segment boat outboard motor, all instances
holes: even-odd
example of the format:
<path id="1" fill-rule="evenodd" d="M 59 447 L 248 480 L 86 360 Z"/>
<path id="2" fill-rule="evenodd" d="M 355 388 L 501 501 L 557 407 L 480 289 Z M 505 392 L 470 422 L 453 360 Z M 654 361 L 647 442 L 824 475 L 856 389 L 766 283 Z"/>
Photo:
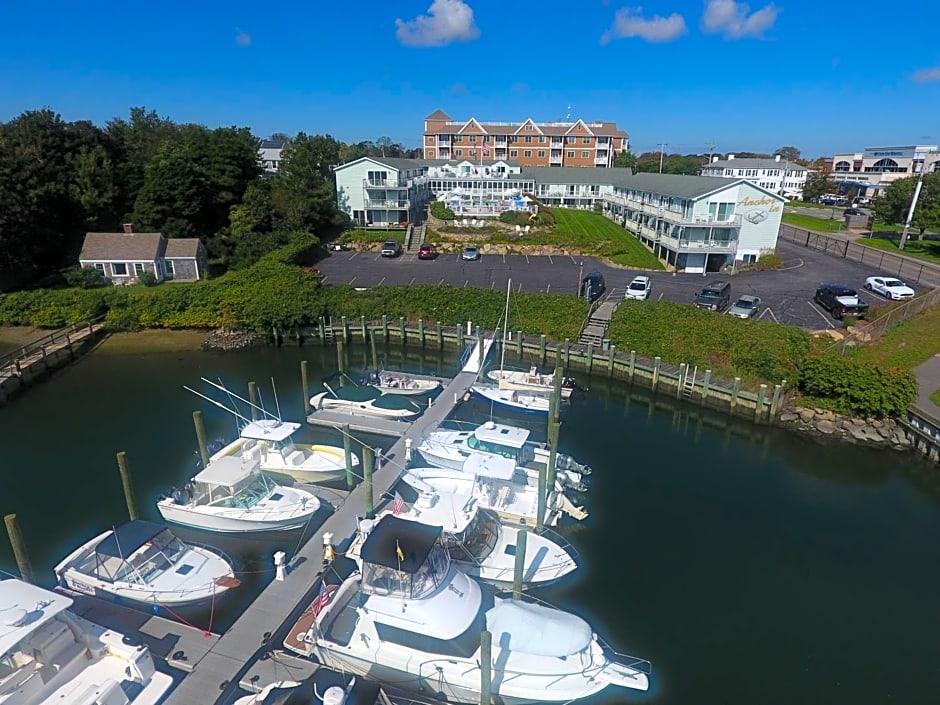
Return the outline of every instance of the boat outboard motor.
<path id="1" fill-rule="evenodd" d="M 369 375 L 368 379 L 370 384 L 376 385 L 380 384 L 380 377 L 378 371 L 372 370 Z"/>

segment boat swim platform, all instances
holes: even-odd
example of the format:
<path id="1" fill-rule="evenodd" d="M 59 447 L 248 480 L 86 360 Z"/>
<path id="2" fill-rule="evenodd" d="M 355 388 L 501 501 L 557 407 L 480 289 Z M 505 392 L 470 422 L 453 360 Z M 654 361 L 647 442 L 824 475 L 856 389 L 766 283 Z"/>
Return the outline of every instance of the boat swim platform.
<path id="1" fill-rule="evenodd" d="M 321 578 L 331 568 L 323 564 L 323 534 L 332 532 L 338 552 L 350 542 L 365 511 L 365 484 L 360 483 L 298 550 L 296 554 L 288 557 L 287 574 L 284 581 L 272 580 L 224 634 L 210 645 L 207 652 L 169 696 L 163 705 L 209 705 L 213 702 L 228 702 L 233 694 L 230 689 L 248 680 L 254 691 L 284 677 L 286 671 L 274 669 L 274 663 L 258 667 L 257 662 L 270 661 L 272 652 L 279 649 L 290 627 L 315 598 Z M 390 490 L 398 481 L 407 465 L 405 458 L 406 439 L 416 447 L 424 434 L 444 421 L 477 378 L 476 372 L 459 372 L 421 417 L 406 426 L 404 432 L 383 456 L 383 461 L 373 474 L 373 496 L 377 511 L 390 502 Z M 261 682 L 270 676 L 275 680 Z M 251 683 L 254 674 L 260 677 Z"/>

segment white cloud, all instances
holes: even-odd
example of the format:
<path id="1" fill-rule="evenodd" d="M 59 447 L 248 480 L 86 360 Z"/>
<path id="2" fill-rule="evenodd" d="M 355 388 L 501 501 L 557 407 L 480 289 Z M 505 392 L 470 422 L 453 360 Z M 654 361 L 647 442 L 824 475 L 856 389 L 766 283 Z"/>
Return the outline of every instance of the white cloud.
<path id="1" fill-rule="evenodd" d="M 702 30 L 706 33 L 721 33 L 728 39 L 738 39 L 746 37 L 762 38 L 765 31 L 772 27 L 780 11 L 773 3 L 766 5 L 750 14 L 750 6 L 743 2 L 739 3 L 734 0 L 707 0 L 702 20 Z"/>
<path id="2" fill-rule="evenodd" d="M 686 23 L 682 15 L 674 13 L 666 17 L 655 15 L 647 20 L 642 15 L 642 6 L 633 8 L 622 8 L 616 12 L 613 24 L 601 37 L 601 44 L 606 44 L 614 39 L 627 38 L 641 38 L 648 42 L 667 42 L 672 41 L 687 33 Z"/>
<path id="3" fill-rule="evenodd" d="M 927 82 L 940 81 L 940 67 L 933 67 L 935 68 L 924 69 L 916 71 L 912 76 L 912 80 L 919 82 Z"/>
<path id="4" fill-rule="evenodd" d="M 465 42 L 479 38 L 480 32 L 475 23 L 472 8 L 461 0 L 433 0 L 426 14 L 409 21 L 396 19 L 396 36 L 402 45 L 416 47 L 440 47 L 458 41 Z"/>
<path id="5" fill-rule="evenodd" d="M 240 29 L 236 28 L 235 43 L 240 46 L 249 46 L 252 40 L 250 35 Z"/>

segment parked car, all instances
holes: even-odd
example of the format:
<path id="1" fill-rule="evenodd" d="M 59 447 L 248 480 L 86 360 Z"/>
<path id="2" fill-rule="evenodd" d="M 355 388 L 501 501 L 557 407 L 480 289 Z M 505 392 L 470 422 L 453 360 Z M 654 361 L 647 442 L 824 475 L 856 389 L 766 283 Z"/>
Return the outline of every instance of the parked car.
<path id="1" fill-rule="evenodd" d="M 896 300 L 908 299 L 914 297 L 915 290 L 899 279 L 891 277 L 868 277 L 865 282 L 865 288 L 879 294 L 887 299 Z"/>
<path id="2" fill-rule="evenodd" d="M 624 295 L 624 299 L 647 300 L 651 293 L 651 282 L 648 276 L 637 276 L 631 281 L 626 290 Z"/>
<path id="3" fill-rule="evenodd" d="M 731 286 L 730 282 L 724 281 L 715 281 L 704 287 L 695 297 L 693 302 L 695 306 L 705 309 L 717 311 L 724 311 L 730 303 L 731 290 Z"/>
<path id="4" fill-rule="evenodd" d="M 834 318 L 841 319 L 848 314 L 858 318 L 865 318 L 869 308 L 869 304 L 859 297 L 855 289 L 842 284 L 823 284 L 818 287 L 814 296 L 814 301 L 819 305 L 830 312 Z"/>
<path id="5" fill-rule="evenodd" d="M 844 216 L 856 216 L 863 215 L 861 216 L 868 215 L 864 211 L 854 207 L 849 207 L 844 210 L 843 213 Z"/>
<path id="6" fill-rule="evenodd" d="M 606 285 L 604 277 L 600 272 L 591 272 L 582 278 L 579 295 L 587 301 L 592 303 L 601 297 L 606 290 Z"/>
<path id="7" fill-rule="evenodd" d="M 461 258 L 463 260 L 470 261 L 474 261 L 480 259 L 480 252 L 476 246 L 466 246 L 463 251 Z"/>
<path id="8" fill-rule="evenodd" d="M 742 295 L 727 312 L 728 315 L 744 319 L 756 317 L 759 312 L 761 301 L 759 297 L 751 295 Z"/>
<path id="9" fill-rule="evenodd" d="M 427 243 L 423 243 L 419 248 L 418 255 L 418 259 L 423 260 L 429 260 L 433 259 L 437 256 L 437 252 L 433 244 Z"/>
<path id="10" fill-rule="evenodd" d="M 391 240 L 383 243 L 381 251 L 381 257 L 395 257 L 402 253 L 401 243 Z"/>

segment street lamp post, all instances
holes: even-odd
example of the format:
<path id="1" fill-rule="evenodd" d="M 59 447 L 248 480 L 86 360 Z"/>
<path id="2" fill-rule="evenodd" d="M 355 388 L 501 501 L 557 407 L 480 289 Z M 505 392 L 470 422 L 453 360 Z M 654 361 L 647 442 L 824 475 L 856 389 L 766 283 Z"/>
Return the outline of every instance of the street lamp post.
<path id="1" fill-rule="evenodd" d="M 928 153 L 923 153 L 922 158 L 918 179 L 916 183 L 914 193 L 902 232 L 899 244 L 899 250 L 903 250 L 907 240 L 913 216 L 923 183 L 924 175 L 927 169 L 927 165 Z"/>

